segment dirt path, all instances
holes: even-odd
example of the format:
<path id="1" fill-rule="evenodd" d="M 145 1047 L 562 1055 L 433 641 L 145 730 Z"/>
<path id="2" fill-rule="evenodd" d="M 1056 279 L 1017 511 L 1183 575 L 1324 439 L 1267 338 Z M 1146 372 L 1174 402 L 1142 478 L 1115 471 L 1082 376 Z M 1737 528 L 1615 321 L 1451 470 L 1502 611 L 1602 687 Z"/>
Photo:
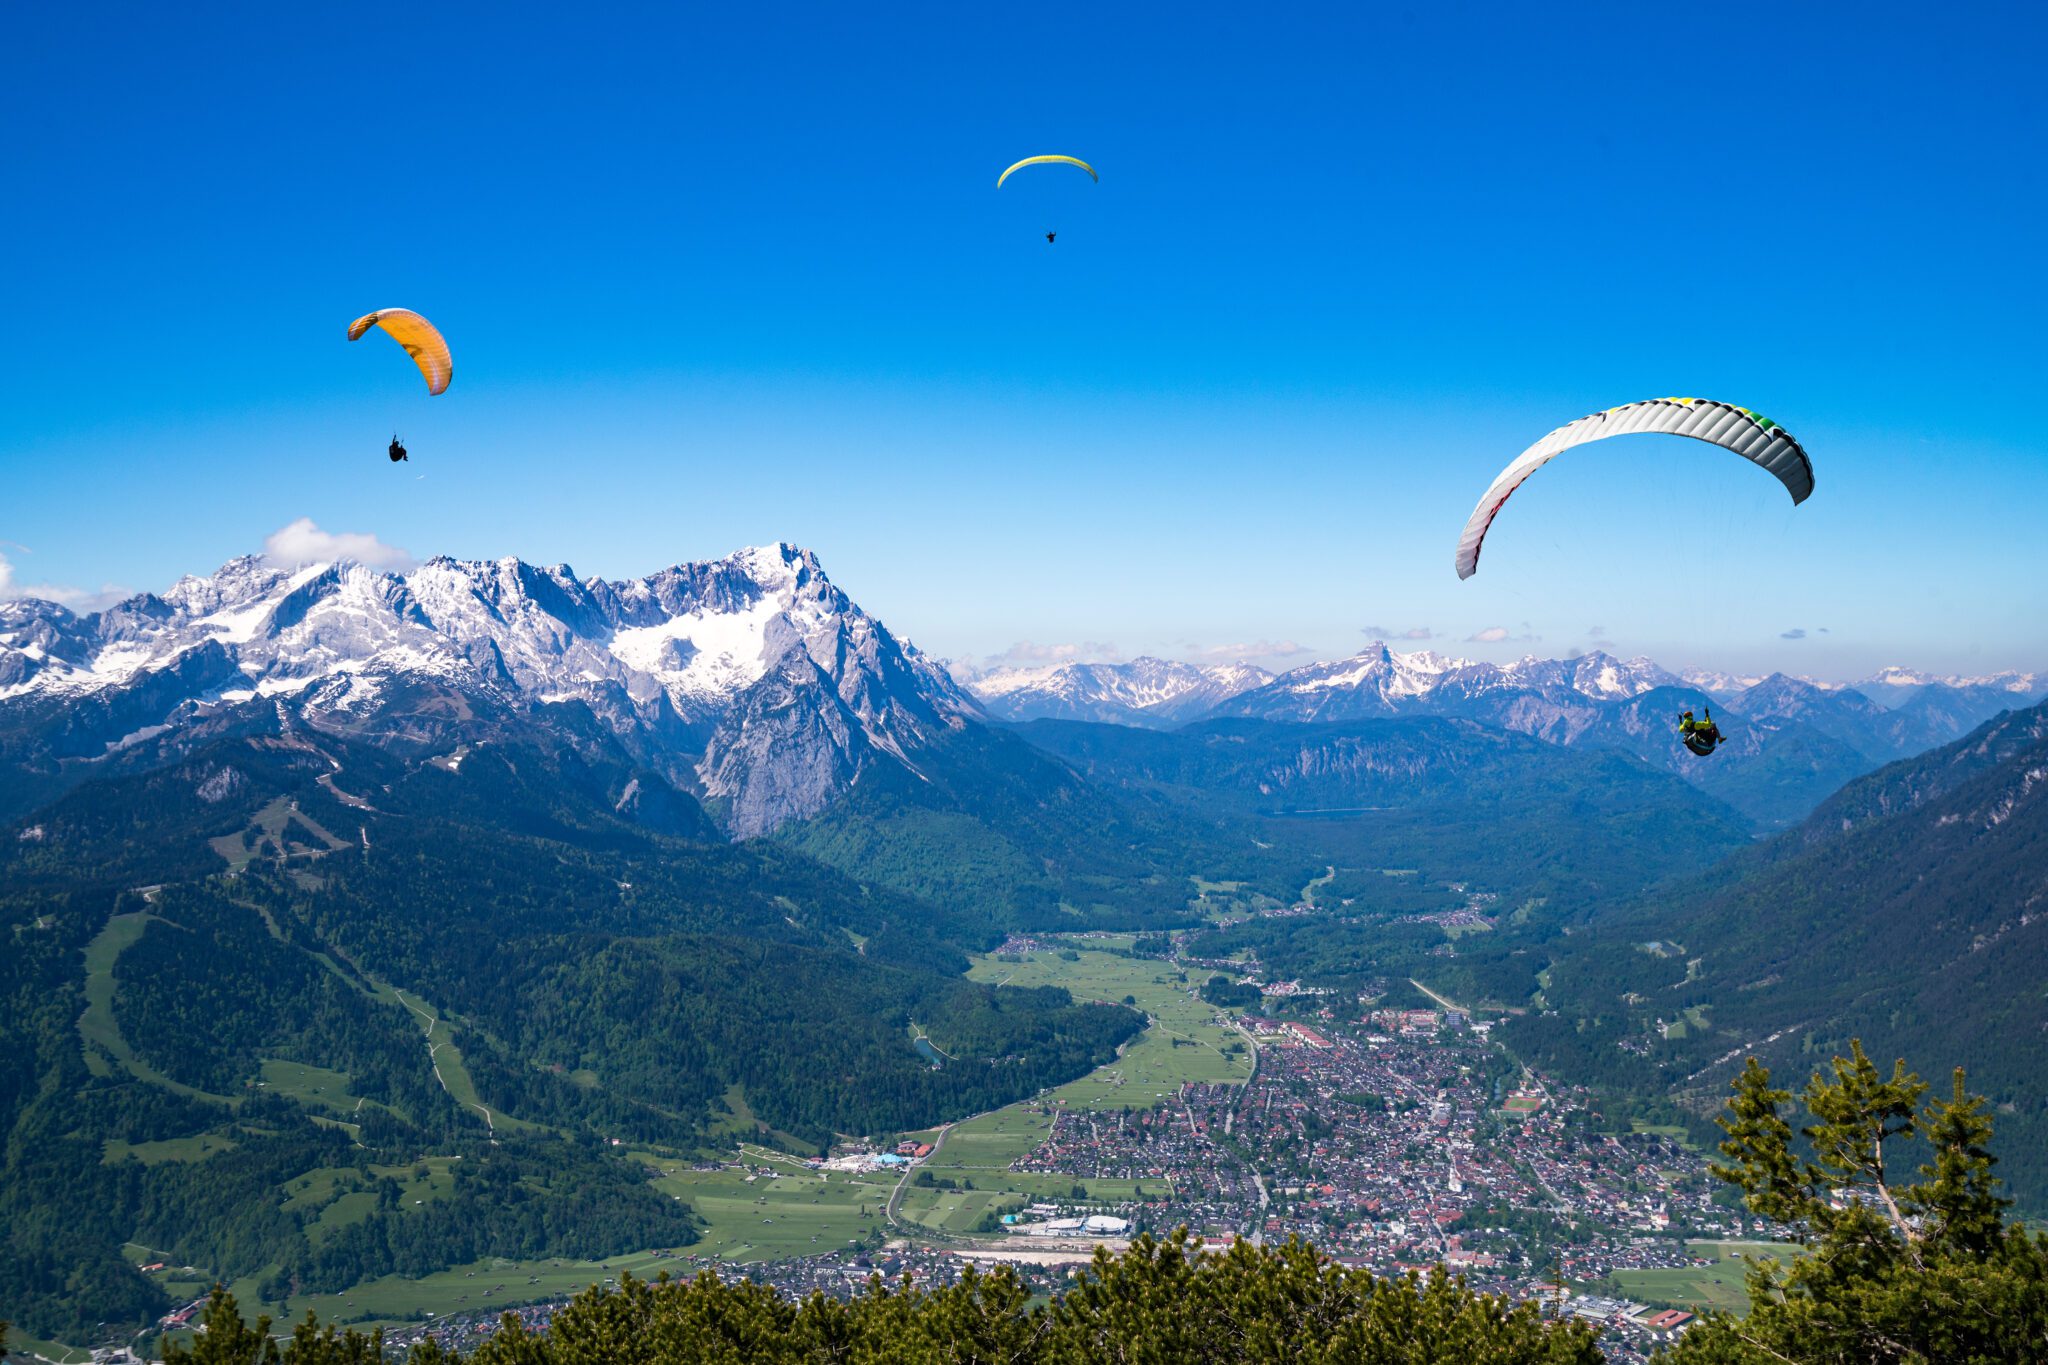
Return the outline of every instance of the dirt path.
<path id="1" fill-rule="evenodd" d="M 439 1021 L 437 1016 L 407 999 L 403 992 L 393 986 L 392 991 L 400 1003 L 426 1021 L 425 1037 L 434 1076 L 446 1092 L 459 1103 L 464 1103 L 449 1085 L 442 1073 L 436 1055 L 439 1049 L 451 1040 L 444 1039 L 440 1042 L 433 1042 L 433 1033 Z M 495 1142 L 495 1126 L 492 1113 L 485 1105 L 476 1101 L 467 1101 L 468 1107 L 476 1108 L 481 1114 Z"/>

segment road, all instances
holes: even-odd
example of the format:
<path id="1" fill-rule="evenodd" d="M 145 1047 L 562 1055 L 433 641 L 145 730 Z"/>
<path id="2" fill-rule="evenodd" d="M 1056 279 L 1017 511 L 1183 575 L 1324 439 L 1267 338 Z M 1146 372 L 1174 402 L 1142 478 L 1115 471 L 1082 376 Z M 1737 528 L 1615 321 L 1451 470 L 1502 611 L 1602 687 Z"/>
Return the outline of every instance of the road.
<path id="1" fill-rule="evenodd" d="M 929 1231 L 920 1225 L 909 1223 L 899 1218 L 897 1212 L 901 1197 L 908 1186 L 916 1167 L 907 1165 L 885 1204 L 885 1220 L 908 1233 L 916 1233 L 929 1235 Z M 938 1156 L 954 1124 L 949 1123 L 938 1128 L 932 1144 L 932 1151 L 925 1160 Z"/>
<path id="2" fill-rule="evenodd" d="M 1433 1001 L 1446 1010 L 1455 1010 L 1463 1012 L 1465 1008 L 1432 990 L 1414 978 L 1410 978 L 1410 984 Z"/>
<path id="3" fill-rule="evenodd" d="M 1270 1195 L 1262 1174 L 1247 1152 L 1245 1158 L 1259 1196 L 1260 1226 L 1252 1230 L 1249 1240 L 1256 1247 L 1263 1247 L 1264 1214 L 1270 1204 Z M 1256 1036 L 1238 1019 L 1236 1025 L 1248 1044 L 1252 1060 L 1252 1070 L 1245 1083 L 1242 1095 L 1250 1095 L 1252 1082 L 1256 1077 L 1259 1060 L 1259 1049 Z M 1234 1101 L 1226 1115 L 1225 1136 L 1229 1137 L 1237 1105 Z"/>

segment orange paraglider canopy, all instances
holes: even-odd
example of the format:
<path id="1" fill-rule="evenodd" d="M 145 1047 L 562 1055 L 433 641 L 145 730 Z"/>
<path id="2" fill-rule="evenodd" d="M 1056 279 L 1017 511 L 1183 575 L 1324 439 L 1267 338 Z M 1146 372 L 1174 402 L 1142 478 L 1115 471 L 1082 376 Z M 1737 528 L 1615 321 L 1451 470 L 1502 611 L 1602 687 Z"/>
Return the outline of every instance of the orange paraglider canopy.
<path id="1" fill-rule="evenodd" d="M 431 395 L 438 395 L 446 390 L 452 378 L 452 356 L 446 341 L 438 330 L 420 314 L 403 307 L 376 310 L 357 319 L 348 328 L 348 340 L 357 340 L 372 327 L 381 327 L 401 345 L 416 364 L 427 383 Z"/>

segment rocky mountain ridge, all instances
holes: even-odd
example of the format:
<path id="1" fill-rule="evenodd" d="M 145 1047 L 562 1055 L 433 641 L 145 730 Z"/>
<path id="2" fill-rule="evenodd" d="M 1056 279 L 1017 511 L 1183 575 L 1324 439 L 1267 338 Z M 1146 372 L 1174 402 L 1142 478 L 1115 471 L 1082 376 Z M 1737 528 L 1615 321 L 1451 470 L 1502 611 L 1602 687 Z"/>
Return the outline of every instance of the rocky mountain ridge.
<path id="1" fill-rule="evenodd" d="M 700 795 L 733 835 L 754 835 L 821 810 L 877 762 L 915 767 L 914 753 L 979 713 L 977 704 L 946 672 L 857 606 L 829 580 L 812 552 L 781 543 L 620 582 L 578 578 L 568 566 L 436 558 L 403 575 L 345 560 L 284 568 L 252 556 L 85 617 L 48 602 L 0 604 L 0 755 L 49 777 L 86 768 L 166 734 L 255 724 L 310 728 L 416 746 L 445 746 L 487 734 L 493 724 L 584 710 L 632 756 Z"/>

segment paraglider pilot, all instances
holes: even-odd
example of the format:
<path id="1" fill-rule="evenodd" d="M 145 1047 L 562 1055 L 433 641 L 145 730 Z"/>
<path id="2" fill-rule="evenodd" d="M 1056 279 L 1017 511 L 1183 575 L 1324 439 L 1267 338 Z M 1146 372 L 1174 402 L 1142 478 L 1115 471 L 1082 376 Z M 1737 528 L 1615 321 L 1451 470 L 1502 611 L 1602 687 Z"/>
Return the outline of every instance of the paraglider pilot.
<path id="1" fill-rule="evenodd" d="M 1705 719 L 1696 721 L 1690 708 L 1683 712 L 1679 724 L 1679 732 L 1682 741 L 1691 752 L 1698 756 L 1707 756 L 1711 754 L 1723 738 L 1711 716 L 1710 708 L 1705 708 Z"/>
<path id="2" fill-rule="evenodd" d="M 399 438 L 395 433 L 388 447 L 388 454 L 391 462 L 407 461 L 409 457 L 405 447 L 401 443 Z"/>

